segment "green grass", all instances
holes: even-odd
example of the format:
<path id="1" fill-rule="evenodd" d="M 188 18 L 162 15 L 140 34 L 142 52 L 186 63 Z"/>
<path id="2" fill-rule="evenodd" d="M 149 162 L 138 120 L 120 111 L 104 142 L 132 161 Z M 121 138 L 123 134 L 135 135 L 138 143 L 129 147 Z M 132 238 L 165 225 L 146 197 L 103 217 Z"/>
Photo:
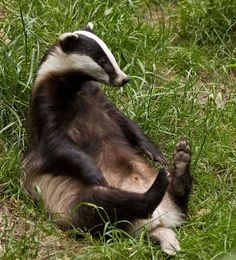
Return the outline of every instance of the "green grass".
<path id="1" fill-rule="evenodd" d="M 19 179 L 21 151 L 25 148 L 25 133 L 27 109 L 36 68 L 45 50 L 63 32 L 76 30 L 91 21 L 95 23 L 95 31 L 110 47 L 124 70 L 132 78 L 126 88 L 120 90 L 104 87 L 105 91 L 118 107 L 139 124 L 150 138 L 160 145 L 170 161 L 174 145 L 183 135 L 190 140 L 193 154 L 192 171 L 195 181 L 190 203 L 189 220 L 185 225 L 177 230 L 182 249 L 175 259 L 218 259 L 232 255 L 236 250 L 236 99 L 235 91 L 236 44 L 236 1 L 230 0 L 200 1 L 196 0 L 164 1 L 153 0 L 101 1 L 96 0 L 66 1 L 47 0 L 43 1 L 7 1 L 1 0 L 0 6 L 0 185 L 0 258 L 5 259 L 35 259 L 39 258 L 62 259 L 166 259 L 159 246 L 151 241 L 144 231 L 136 238 L 126 237 L 116 229 L 108 229 L 113 238 L 105 242 L 103 238 L 97 240 L 88 235 L 83 239 L 76 241 L 68 234 L 57 229 L 45 215 L 42 209 L 35 207 L 21 189 Z"/>

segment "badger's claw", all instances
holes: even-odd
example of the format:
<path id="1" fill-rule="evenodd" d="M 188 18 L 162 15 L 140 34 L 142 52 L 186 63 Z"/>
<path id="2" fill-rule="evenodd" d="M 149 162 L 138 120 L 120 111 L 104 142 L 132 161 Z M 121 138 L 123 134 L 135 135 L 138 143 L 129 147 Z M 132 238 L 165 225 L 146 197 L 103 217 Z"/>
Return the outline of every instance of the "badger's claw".
<path id="1" fill-rule="evenodd" d="M 153 147 L 149 146 L 151 147 L 141 147 L 141 148 L 145 155 L 147 155 L 151 160 L 159 162 L 161 165 L 166 166 L 167 164 L 166 158 L 164 156 L 160 150 L 154 146 Z"/>

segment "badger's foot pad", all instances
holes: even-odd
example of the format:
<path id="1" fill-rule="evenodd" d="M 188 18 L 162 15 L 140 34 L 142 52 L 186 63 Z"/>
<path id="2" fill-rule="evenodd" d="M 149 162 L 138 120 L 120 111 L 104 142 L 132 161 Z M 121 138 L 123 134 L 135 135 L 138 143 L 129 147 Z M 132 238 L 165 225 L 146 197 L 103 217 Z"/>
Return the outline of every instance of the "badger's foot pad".
<path id="1" fill-rule="evenodd" d="M 169 228 L 160 227 L 153 230 L 152 230 L 151 234 L 152 238 L 157 239 L 160 243 L 162 250 L 167 254 L 172 256 L 177 254 L 176 253 L 180 251 L 180 248 L 179 241 L 177 240 L 175 232 Z"/>
<path id="2" fill-rule="evenodd" d="M 180 176 L 184 174 L 187 166 L 189 165 L 191 157 L 191 150 L 189 145 L 187 141 L 183 140 L 181 140 L 176 146 L 174 153 L 174 158 L 175 174 L 176 176 Z"/>

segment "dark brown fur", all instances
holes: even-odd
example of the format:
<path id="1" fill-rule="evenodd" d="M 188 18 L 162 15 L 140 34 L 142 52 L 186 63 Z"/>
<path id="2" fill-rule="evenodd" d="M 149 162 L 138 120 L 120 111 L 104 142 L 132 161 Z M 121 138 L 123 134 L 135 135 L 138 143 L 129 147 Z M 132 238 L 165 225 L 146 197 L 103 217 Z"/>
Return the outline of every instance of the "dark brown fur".
<path id="1" fill-rule="evenodd" d="M 31 145 L 23 162 L 24 178 L 24 186 L 33 197 L 42 196 L 46 209 L 53 215 L 58 214 L 58 221 L 63 225 L 71 224 L 89 229 L 102 222 L 97 214 L 92 214 L 93 208 L 86 206 L 82 206 L 74 213 L 74 208 L 84 201 L 92 203 L 105 209 L 112 221 L 123 219 L 132 220 L 138 218 L 147 218 L 159 204 L 166 190 L 168 181 L 164 170 L 159 175 L 151 168 L 147 164 L 137 151 L 136 147 L 143 149 L 157 157 L 163 157 L 160 152 L 144 135 L 139 128 L 112 105 L 95 83 L 74 73 L 68 73 L 64 75 L 51 74 L 37 85 L 32 97 L 31 114 Z M 133 181 L 138 184 L 136 188 L 130 187 Z M 41 193 L 39 196 L 35 190 L 36 186 Z"/>
<path id="2" fill-rule="evenodd" d="M 102 219 L 108 217 L 110 221 L 145 219 L 149 217 L 160 203 L 167 189 L 168 181 L 164 168 L 158 173 L 152 168 L 148 164 L 141 155 L 142 152 L 155 160 L 165 162 L 163 155 L 148 139 L 134 122 L 129 119 L 118 110 L 107 99 L 98 86 L 87 77 L 72 72 L 63 74 L 52 73 L 36 84 L 33 94 L 30 114 L 31 120 L 31 142 L 23 163 L 23 185 L 33 198 L 43 200 L 46 209 L 63 228 L 73 226 L 89 230 L 104 224 Z M 191 178 L 182 184 L 180 193 L 174 183 L 179 177 L 175 177 L 169 187 L 169 193 L 177 199 L 177 203 L 184 211 L 187 206 Z M 99 212 L 90 205 L 85 205 L 84 202 L 91 203 L 104 209 Z M 186 171 L 186 176 L 190 173 Z"/>

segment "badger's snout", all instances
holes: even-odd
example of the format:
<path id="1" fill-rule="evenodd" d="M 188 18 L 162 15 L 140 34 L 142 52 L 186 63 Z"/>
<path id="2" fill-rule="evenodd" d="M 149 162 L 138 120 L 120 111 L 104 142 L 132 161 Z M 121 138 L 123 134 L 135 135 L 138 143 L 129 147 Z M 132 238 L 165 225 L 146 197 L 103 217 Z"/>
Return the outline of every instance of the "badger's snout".
<path id="1" fill-rule="evenodd" d="M 127 75 L 122 81 L 121 86 L 122 86 L 128 83 L 129 81 L 129 77 Z"/>
<path id="2" fill-rule="evenodd" d="M 112 83 L 112 85 L 119 87 L 123 86 L 129 82 L 129 78 L 125 73 L 121 71 L 120 75 L 119 73 L 118 75 Z"/>

